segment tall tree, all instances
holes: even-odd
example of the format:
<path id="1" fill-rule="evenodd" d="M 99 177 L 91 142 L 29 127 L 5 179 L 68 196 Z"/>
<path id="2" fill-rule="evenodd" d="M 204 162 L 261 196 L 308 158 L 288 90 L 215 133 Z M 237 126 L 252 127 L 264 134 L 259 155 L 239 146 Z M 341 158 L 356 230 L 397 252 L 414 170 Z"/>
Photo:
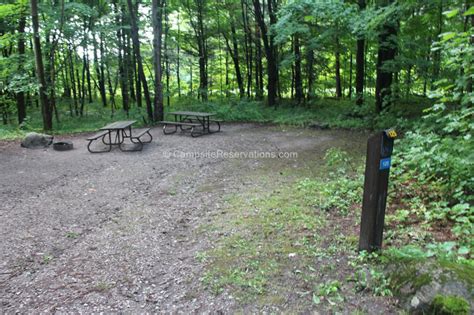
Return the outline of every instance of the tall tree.
<path id="1" fill-rule="evenodd" d="M 340 41 L 338 37 L 338 35 L 336 35 L 335 54 L 335 71 L 336 91 L 336 97 L 341 99 L 342 95 L 342 87 L 341 78 L 340 67 L 341 69 L 340 62 Z"/>
<path id="2" fill-rule="evenodd" d="M 153 110 L 152 106 L 151 99 L 148 88 L 147 79 L 144 72 L 143 64 L 141 54 L 139 35 L 138 33 L 137 12 L 135 12 L 134 7 L 131 0 L 127 0 L 128 8 L 130 13 L 131 31 L 133 46 L 134 53 L 136 60 L 138 72 L 138 76 L 140 77 L 140 82 L 143 88 L 147 111 L 148 117 L 152 121 L 154 117 L 153 114 Z"/>
<path id="3" fill-rule="evenodd" d="M 52 110 L 49 101 L 47 93 L 47 87 L 44 68 L 39 29 L 38 6 L 37 0 L 30 0 L 30 5 L 32 21 L 33 35 L 33 43 L 35 59 L 36 71 L 36 75 L 38 80 L 39 86 L 39 96 L 43 121 L 43 128 L 45 131 L 49 131 L 53 129 L 52 118 Z"/>
<path id="4" fill-rule="evenodd" d="M 244 87 L 240 66 L 238 42 L 237 35 L 236 36 L 235 22 L 231 16 L 231 24 L 230 26 L 231 30 L 232 42 L 232 46 L 230 45 L 228 37 L 224 31 L 223 34 L 229 55 L 230 54 L 234 64 L 239 91 L 240 98 L 244 97 L 245 92 Z"/>
<path id="5" fill-rule="evenodd" d="M 123 110 L 128 113 L 129 109 L 128 70 L 127 64 L 125 56 L 126 54 L 124 47 L 123 32 L 124 25 L 123 20 L 123 14 L 120 13 L 121 9 L 117 0 L 114 0 L 113 2 L 115 13 L 115 22 L 117 26 L 116 34 L 117 38 L 118 61 L 120 81 L 120 86 L 122 97 Z"/>
<path id="6" fill-rule="evenodd" d="M 207 0 L 192 0 L 194 4 L 190 4 L 190 0 L 186 0 L 186 4 L 185 6 L 188 12 L 190 24 L 193 30 L 197 46 L 197 50 L 199 61 L 199 83 L 198 97 L 204 101 L 208 99 L 208 74 L 207 70 L 208 60 L 208 50 L 207 39 L 208 35 L 206 29 L 205 20 L 207 12 Z"/>
<path id="7" fill-rule="evenodd" d="M 356 63 L 356 105 L 362 105 L 364 101 L 363 97 L 364 83 L 364 64 L 365 56 L 364 58 L 365 46 L 365 40 L 364 35 L 359 34 L 357 40 Z M 361 12 L 366 9 L 366 4 L 365 0 L 359 0 L 358 2 L 359 8 Z"/>
<path id="8" fill-rule="evenodd" d="M 277 93 L 278 81 L 278 72 L 277 57 L 276 50 L 274 44 L 273 35 L 269 34 L 260 2 L 260 0 L 252 0 L 253 2 L 255 14 L 255 18 L 260 29 L 261 36 L 264 44 L 264 48 L 267 60 L 267 74 L 268 78 L 267 82 L 268 98 L 268 106 L 276 106 Z M 267 8 L 268 14 L 270 18 L 270 25 L 272 25 L 276 22 L 275 11 L 274 13 L 275 1 L 273 0 L 267 0 Z"/>
<path id="9" fill-rule="evenodd" d="M 19 53 L 18 72 L 23 73 L 24 64 L 25 46 L 25 35 L 26 17 L 22 9 L 20 15 L 18 26 L 18 55 Z M 16 94 L 18 121 L 20 125 L 26 117 L 26 112 L 25 91 L 20 91 Z"/>
<path id="10" fill-rule="evenodd" d="M 392 95 L 391 90 L 393 78 L 393 71 L 390 64 L 395 58 L 397 50 L 397 34 L 398 22 L 393 13 L 382 25 L 379 36 L 379 43 L 377 59 L 376 78 L 376 110 L 379 114 L 382 110 L 382 109 L 391 105 L 392 101 Z M 387 0 L 388 5 L 392 4 L 394 0 Z"/>
<path id="11" fill-rule="evenodd" d="M 294 37 L 294 46 L 295 64 L 294 69 L 295 67 L 295 98 L 298 104 L 299 104 L 304 100 L 303 83 L 302 78 L 301 59 L 300 44 L 298 35 L 297 33 Z"/>
<path id="12" fill-rule="evenodd" d="M 154 100 L 154 108 L 153 119 L 155 122 L 158 121 L 163 120 L 164 113 L 163 110 L 163 98 L 162 75 L 162 65 L 161 59 L 162 51 L 162 37 L 163 29 L 162 25 L 163 17 L 163 12 L 164 0 L 152 0 L 152 13 L 153 35 L 153 55 L 155 79 L 154 90 L 155 97 Z"/>

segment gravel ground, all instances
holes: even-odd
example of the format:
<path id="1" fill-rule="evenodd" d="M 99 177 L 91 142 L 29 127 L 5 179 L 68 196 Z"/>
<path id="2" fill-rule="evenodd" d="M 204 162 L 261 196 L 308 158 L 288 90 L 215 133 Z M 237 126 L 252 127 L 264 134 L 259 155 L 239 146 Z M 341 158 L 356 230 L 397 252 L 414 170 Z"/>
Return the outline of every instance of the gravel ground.
<path id="1" fill-rule="evenodd" d="M 85 134 L 65 138 L 73 141 L 76 149 L 59 153 L 51 148 L 35 150 L 20 148 L 18 141 L 0 143 L 0 260 L 0 313 L 21 313 L 58 312 L 62 313 L 119 312 L 141 313 L 146 312 L 184 313 L 197 312 L 231 312 L 240 308 L 228 293 L 215 296 L 203 288 L 200 280 L 203 270 L 195 258 L 196 253 L 209 247 L 212 240 L 197 232 L 200 226 L 210 222 L 221 212 L 224 196 L 257 187 L 249 180 L 249 174 L 262 172 L 279 174 L 280 169 L 310 170 L 319 164 L 326 149 L 333 146 L 345 146 L 363 152 L 366 134 L 346 131 L 300 130 L 253 124 L 225 124 L 221 133 L 195 138 L 181 134 L 166 136 L 158 128 L 151 130 L 155 140 L 140 152 L 125 153 L 116 149 L 109 153 L 91 154 L 86 150 Z M 298 158 L 256 159 L 232 159 L 204 157 L 186 158 L 180 155 L 186 152 L 215 152 L 219 150 L 226 152 L 298 152 Z"/>

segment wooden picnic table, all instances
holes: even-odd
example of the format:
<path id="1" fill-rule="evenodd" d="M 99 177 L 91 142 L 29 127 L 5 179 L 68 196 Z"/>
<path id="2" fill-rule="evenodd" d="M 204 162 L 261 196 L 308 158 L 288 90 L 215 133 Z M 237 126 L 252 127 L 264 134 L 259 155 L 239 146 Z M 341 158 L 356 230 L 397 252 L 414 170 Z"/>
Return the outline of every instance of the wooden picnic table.
<path id="1" fill-rule="evenodd" d="M 109 124 L 99 129 L 101 131 L 96 134 L 92 136 L 87 139 L 89 141 L 88 148 L 89 152 L 94 153 L 107 152 L 111 151 L 113 146 L 117 145 L 121 151 L 141 151 L 144 143 L 149 143 L 152 141 L 152 137 L 149 132 L 151 128 L 139 129 L 132 129 L 132 125 L 137 121 L 133 120 L 129 120 L 127 121 L 117 121 Z M 98 151 L 91 149 L 91 145 L 94 141 L 100 139 L 107 147 L 107 149 Z M 123 146 L 124 142 L 127 138 L 134 144 L 136 144 L 135 148 L 131 149 L 127 149 Z M 141 137 L 146 134 L 148 134 L 149 140 L 145 141 L 141 140 Z"/>
<path id="2" fill-rule="evenodd" d="M 161 123 L 164 125 L 163 130 L 164 134 L 171 134 L 176 132 L 178 127 L 183 131 L 191 131 L 191 136 L 195 137 L 220 131 L 220 121 L 216 120 L 211 120 L 211 117 L 216 115 L 216 113 L 201 112 L 185 111 L 173 111 L 166 114 L 174 116 L 174 121 L 162 121 Z M 166 126 L 171 125 L 175 127 L 174 131 L 168 132 L 166 130 Z M 211 122 L 217 124 L 217 130 L 211 130 L 210 126 Z M 201 130 L 195 130 L 196 127 Z"/>

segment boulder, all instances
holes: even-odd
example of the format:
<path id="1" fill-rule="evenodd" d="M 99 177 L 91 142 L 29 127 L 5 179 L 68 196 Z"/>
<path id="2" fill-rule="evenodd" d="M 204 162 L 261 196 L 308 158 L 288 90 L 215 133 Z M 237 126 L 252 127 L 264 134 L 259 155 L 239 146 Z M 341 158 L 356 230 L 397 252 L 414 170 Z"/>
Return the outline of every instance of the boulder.
<path id="1" fill-rule="evenodd" d="M 391 281 L 391 287 L 395 294 L 400 300 L 401 306 L 411 314 L 469 314 L 474 308 L 474 294 L 473 285 L 474 269 L 470 265 L 444 261 L 437 261 L 432 259 L 417 261 L 401 261 L 390 264 L 386 270 Z M 455 309 L 463 309 L 466 311 L 460 311 Z M 449 311 L 446 309 L 452 309 L 456 311 Z M 444 309 L 443 313 L 438 310 Z"/>
<path id="2" fill-rule="evenodd" d="M 28 133 L 22 141 L 21 146 L 25 148 L 43 148 L 49 146 L 53 141 L 53 136 L 45 134 L 35 133 L 37 132 L 30 132 L 32 133 Z"/>

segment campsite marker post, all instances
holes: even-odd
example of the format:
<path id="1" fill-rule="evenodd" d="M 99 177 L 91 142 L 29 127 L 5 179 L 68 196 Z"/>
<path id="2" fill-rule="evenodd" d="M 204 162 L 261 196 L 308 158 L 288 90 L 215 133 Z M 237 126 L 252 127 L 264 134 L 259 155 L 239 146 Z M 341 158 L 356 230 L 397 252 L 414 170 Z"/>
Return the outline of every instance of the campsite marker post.
<path id="1" fill-rule="evenodd" d="M 391 163 L 391 157 L 393 149 L 394 140 L 397 136 L 395 129 L 389 129 L 371 136 L 368 140 L 363 199 L 359 244 L 359 251 L 365 250 L 370 252 L 381 249 L 383 236 L 383 231 L 387 194 L 389 174 Z"/>

